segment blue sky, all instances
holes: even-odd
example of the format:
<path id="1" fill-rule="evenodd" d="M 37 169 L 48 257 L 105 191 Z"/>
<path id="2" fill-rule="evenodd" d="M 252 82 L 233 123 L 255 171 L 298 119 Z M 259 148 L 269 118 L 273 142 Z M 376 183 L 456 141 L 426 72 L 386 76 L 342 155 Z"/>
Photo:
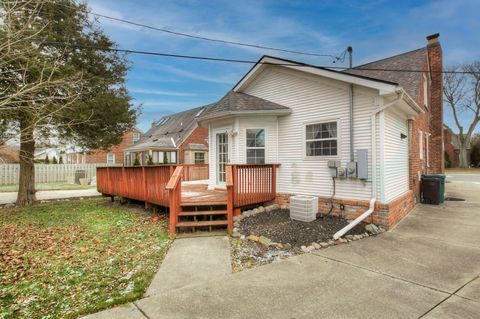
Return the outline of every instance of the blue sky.
<path id="1" fill-rule="evenodd" d="M 480 58 L 480 18 L 480 0 L 398 1 L 369 0 L 363 1 L 340 0 L 310 1 L 279 0 L 265 1 L 215 1 L 179 0 L 175 1 L 115 0 L 86 0 L 92 10 L 99 13 L 176 31 L 229 40 L 324 54 L 338 55 L 350 44 L 354 50 L 354 65 L 378 59 L 424 46 L 426 35 L 439 32 L 444 54 L 444 64 L 471 62 Z M 128 56 L 132 66 L 127 79 L 127 85 L 135 104 L 143 104 L 143 112 L 137 127 L 147 130 L 153 120 L 165 115 L 216 101 L 232 87 L 250 67 L 250 65 L 177 59 L 173 58 L 132 55 Z M 184 38 L 100 18 L 100 22 L 104 30 L 121 48 L 226 58 L 258 60 L 264 53 L 324 66 L 335 65 L 329 57 L 309 57 L 264 50 L 219 44 Z M 453 128 L 451 113 L 445 105 L 445 122 Z M 468 119 L 469 114 L 464 113 L 463 120 Z"/>

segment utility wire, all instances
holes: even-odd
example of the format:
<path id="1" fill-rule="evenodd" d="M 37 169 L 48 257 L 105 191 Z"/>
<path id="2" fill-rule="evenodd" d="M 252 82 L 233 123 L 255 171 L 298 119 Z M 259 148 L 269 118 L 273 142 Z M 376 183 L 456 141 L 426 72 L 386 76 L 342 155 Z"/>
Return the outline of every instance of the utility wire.
<path id="1" fill-rule="evenodd" d="M 324 57 L 328 57 L 333 59 L 333 61 L 342 61 L 341 57 L 330 54 L 320 54 L 309 52 L 299 51 L 260 45 L 228 40 L 213 38 L 175 31 L 170 30 L 166 28 L 162 28 L 153 26 L 138 22 L 120 18 L 113 17 L 108 15 L 98 13 L 84 9 L 77 8 L 64 3 L 52 2 L 51 3 L 74 9 L 79 10 L 87 14 L 131 25 L 140 27 L 151 30 L 167 33 L 172 35 L 184 37 L 193 39 L 239 46 L 255 48 L 281 52 L 302 55 L 309 56 Z"/>
<path id="2" fill-rule="evenodd" d="M 466 71 L 445 71 L 405 69 L 376 68 L 362 67 L 347 68 L 339 66 L 320 66 L 285 60 L 288 62 L 282 63 L 236 59 L 220 58 L 212 57 L 188 55 L 169 53 L 150 51 L 135 50 L 129 49 L 124 49 L 109 47 L 97 47 L 84 45 L 72 44 L 61 42 L 47 41 L 43 44 L 60 45 L 76 49 L 90 49 L 109 52 L 118 52 L 130 54 L 134 54 L 154 56 L 171 57 L 173 58 L 188 59 L 210 61 L 231 63 L 254 64 L 276 65 L 281 66 L 313 67 L 327 70 L 331 69 L 346 71 L 350 70 L 373 71 L 396 72 L 419 73 L 432 73 L 455 74 L 471 74 L 474 72 Z"/>

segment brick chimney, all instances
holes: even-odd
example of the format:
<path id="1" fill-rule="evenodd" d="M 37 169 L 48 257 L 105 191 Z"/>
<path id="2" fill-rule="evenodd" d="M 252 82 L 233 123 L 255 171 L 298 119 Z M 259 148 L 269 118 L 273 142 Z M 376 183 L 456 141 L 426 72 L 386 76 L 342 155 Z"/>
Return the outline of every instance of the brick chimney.
<path id="1" fill-rule="evenodd" d="M 427 45 L 429 70 L 431 71 L 430 76 L 430 130 L 431 136 L 429 148 L 430 156 L 430 173 L 444 173 L 443 124 L 443 74 L 440 72 L 443 71 L 442 54 L 442 49 L 439 40 L 439 32 L 426 37 L 428 43 Z"/>

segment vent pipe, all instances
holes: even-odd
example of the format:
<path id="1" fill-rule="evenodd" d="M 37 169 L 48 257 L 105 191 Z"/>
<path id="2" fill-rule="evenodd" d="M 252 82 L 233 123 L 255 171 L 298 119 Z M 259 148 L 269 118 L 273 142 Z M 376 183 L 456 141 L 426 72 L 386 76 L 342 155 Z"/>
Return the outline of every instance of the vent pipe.
<path id="1" fill-rule="evenodd" d="M 350 129 L 350 162 L 354 162 L 354 135 L 353 124 L 354 126 L 353 117 L 353 84 L 349 84 L 349 107 Z M 351 69 L 353 65 L 352 61 L 352 57 L 353 49 L 350 45 L 347 49 L 347 51 L 349 55 L 349 69 Z"/>

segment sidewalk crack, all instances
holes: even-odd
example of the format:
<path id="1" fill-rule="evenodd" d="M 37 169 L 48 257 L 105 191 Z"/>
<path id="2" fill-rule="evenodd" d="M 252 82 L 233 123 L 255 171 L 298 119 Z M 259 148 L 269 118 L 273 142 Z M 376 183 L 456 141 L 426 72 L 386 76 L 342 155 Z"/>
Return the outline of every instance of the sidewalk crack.
<path id="1" fill-rule="evenodd" d="M 148 319 L 151 319 L 136 302 L 137 301 L 133 302 L 134 306 L 138 309 L 143 316 Z"/>

